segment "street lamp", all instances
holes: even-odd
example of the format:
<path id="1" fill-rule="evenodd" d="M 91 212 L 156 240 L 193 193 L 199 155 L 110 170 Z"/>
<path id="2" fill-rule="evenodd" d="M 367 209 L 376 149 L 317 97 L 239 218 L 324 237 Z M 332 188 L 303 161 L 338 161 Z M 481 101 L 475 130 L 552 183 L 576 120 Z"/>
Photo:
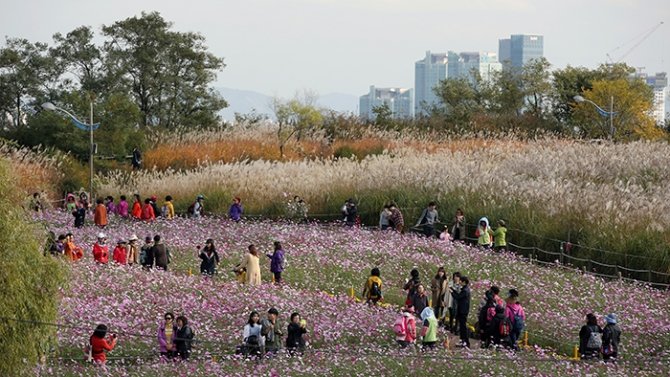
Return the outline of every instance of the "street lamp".
<path id="1" fill-rule="evenodd" d="M 90 134 L 90 146 L 89 163 L 90 167 L 89 184 L 89 203 L 93 203 L 94 198 L 93 195 L 93 181 L 94 171 L 93 156 L 95 152 L 95 149 L 93 141 L 93 131 L 99 127 L 99 123 L 93 124 L 93 102 L 91 99 L 90 104 L 90 123 L 88 124 L 80 121 L 76 116 L 64 109 L 56 106 L 50 102 L 42 103 L 42 108 L 49 111 L 59 111 L 69 116 L 76 127 L 84 130 L 88 130 Z"/>
<path id="2" fill-rule="evenodd" d="M 612 95 L 610 98 L 610 110 L 608 111 L 605 110 L 593 101 L 587 99 L 580 95 L 575 95 L 573 98 L 575 102 L 579 103 L 586 102 L 592 104 L 597 110 L 600 115 L 609 117 L 609 124 L 610 128 L 609 137 L 612 141 L 615 132 L 613 122 L 613 117 L 615 113 L 613 110 L 614 97 Z"/>

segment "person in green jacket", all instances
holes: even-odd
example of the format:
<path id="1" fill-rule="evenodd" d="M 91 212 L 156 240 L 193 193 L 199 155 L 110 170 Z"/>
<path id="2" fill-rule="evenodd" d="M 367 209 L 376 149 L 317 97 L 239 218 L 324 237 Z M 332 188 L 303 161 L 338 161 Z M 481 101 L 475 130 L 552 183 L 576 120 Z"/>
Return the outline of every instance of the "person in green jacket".
<path id="1" fill-rule="evenodd" d="M 476 230 L 475 235 L 478 239 L 478 246 L 486 249 L 490 249 L 493 245 L 492 236 L 493 236 L 493 232 L 486 217 L 482 217 L 479 222 L 479 224 Z"/>
<path id="2" fill-rule="evenodd" d="M 498 220 L 498 226 L 493 233 L 494 241 L 494 246 L 495 250 L 499 252 L 501 251 L 505 251 L 507 246 L 506 239 L 507 228 L 506 227 L 505 221 L 501 219 L 502 220 Z"/>
<path id="3" fill-rule="evenodd" d="M 421 334 L 422 338 L 422 350 L 425 351 L 429 349 L 434 350 L 437 344 L 437 337 L 438 321 L 434 314 L 433 309 L 427 306 L 421 313 L 420 317 L 423 323 Z"/>

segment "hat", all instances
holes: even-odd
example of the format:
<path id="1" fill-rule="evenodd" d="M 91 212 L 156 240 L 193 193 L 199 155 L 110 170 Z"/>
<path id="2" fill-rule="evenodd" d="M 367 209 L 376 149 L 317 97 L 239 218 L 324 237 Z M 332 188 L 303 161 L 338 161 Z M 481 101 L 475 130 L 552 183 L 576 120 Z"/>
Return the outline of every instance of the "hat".
<path id="1" fill-rule="evenodd" d="M 127 241 L 122 239 L 118 239 L 120 240 L 117 240 L 117 244 L 123 244 L 127 243 Z"/>
<path id="2" fill-rule="evenodd" d="M 137 241 L 138 239 L 138 238 L 134 233 L 129 239 L 129 241 Z"/>
<path id="3" fill-rule="evenodd" d="M 273 307 L 268 310 L 268 314 L 273 314 L 277 315 L 279 314 L 277 309 Z"/>
<path id="4" fill-rule="evenodd" d="M 609 324 L 616 324 L 617 322 L 617 318 L 616 314 L 612 313 L 605 317 L 605 321 Z"/>
<path id="5" fill-rule="evenodd" d="M 201 199 L 205 199 L 205 196 L 203 194 L 199 194 L 196 198 L 196 200 Z"/>
<path id="6" fill-rule="evenodd" d="M 501 226 L 505 226 L 505 221 L 501 219 L 502 220 L 498 220 L 498 224 Z"/>
<path id="7" fill-rule="evenodd" d="M 106 235 L 104 233 L 100 232 L 101 233 L 98 233 L 97 237 L 98 239 L 102 239 L 106 238 Z"/>
<path id="8" fill-rule="evenodd" d="M 152 195 L 150 198 L 151 201 L 155 201 L 157 200 L 157 196 L 156 195 Z"/>

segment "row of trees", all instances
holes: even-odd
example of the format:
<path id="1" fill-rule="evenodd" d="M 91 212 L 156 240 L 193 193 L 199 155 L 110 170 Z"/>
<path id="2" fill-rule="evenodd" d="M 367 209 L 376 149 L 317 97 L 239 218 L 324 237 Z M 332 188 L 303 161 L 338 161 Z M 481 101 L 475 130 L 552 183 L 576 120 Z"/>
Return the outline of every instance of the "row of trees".
<path id="1" fill-rule="evenodd" d="M 93 102 L 95 121 L 104 125 L 96 132 L 101 154 L 124 154 L 142 142 L 143 129 L 154 126 L 170 129 L 179 126 L 214 126 L 220 124 L 218 112 L 228 104 L 210 85 L 216 78 L 216 73 L 225 67 L 222 59 L 208 52 L 204 37 L 197 33 L 173 31 L 170 23 L 154 12 L 116 22 L 101 28 L 102 43 L 95 43 L 98 39 L 90 27 L 82 26 L 64 35 L 58 33 L 53 36 L 53 45 L 16 38 L 7 38 L 5 45 L 0 51 L 0 127 L 5 137 L 14 139 L 25 145 L 43 144 L 56 146 L 82 156 L 88 156 L 88 146 L 85 132 L 77 129 L 57 115 L 39 111 L 42 103 L 51 101 L 88 121 L 89 107 Z"/>
<path id="2" fill-rule="evenodd" d="M 605 138 L 610 136 L 610 128 L 607 118 L 598 113 L 592 105 L 586 102 L 576 103 L 574 96 L 579 95 L 609 110 L 610 101 L 614 98 L 614 138 L 621 140 L 663 137 L 664 133 L 655 123 L 651 115 L 653 100 L 653 91 L 642 79 L 634 75 L 635 70 L 624 64 L 602 65 L 596 69 L 569 66 L 552 72 L 548 61 L 543 58 L 532 61 L 520 69 L 508 68 L 494 74 L 490 80 L 483 80 L 476 72 L 470 77 L 443 80 L 434 90 L 442 103 L 429 108 L 429 119 L 434 123 L 436 119 L 451 128 L 506 130 L 544 130 L 590 138 Z"/>

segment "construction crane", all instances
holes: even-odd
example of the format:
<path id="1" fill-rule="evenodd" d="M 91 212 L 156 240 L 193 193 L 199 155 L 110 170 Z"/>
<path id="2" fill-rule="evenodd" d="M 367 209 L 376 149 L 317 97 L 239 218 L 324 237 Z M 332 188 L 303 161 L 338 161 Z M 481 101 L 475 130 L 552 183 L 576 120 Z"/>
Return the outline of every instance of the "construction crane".
<path id="1" fill-rule="evenodd" d="M 619 63 L 624 59 L 641 44 L 649 37 L 659 28 L 665 23 L 661 21 L 650 29 L 642 34 L 634 38 L 622 45 L 617 47 L 606 54 L 610 64 Z M 615 61 L 611 56 L 611 54 L 632 42 L 635 42 L 628 50 Z"/>

